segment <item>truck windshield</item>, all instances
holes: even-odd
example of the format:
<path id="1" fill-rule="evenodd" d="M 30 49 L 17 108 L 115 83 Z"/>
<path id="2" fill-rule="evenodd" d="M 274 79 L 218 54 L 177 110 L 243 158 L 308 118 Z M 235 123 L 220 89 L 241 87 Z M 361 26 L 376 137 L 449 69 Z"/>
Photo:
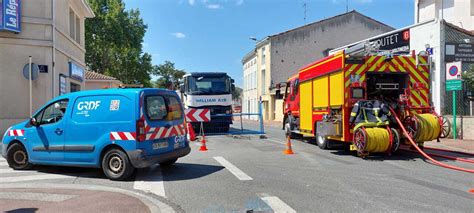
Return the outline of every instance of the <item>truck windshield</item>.
<path id="1" fill-rule="evenodd" d="M 230 92 L 230 81 L 228 77 L 190 77 L 188 81 L 188 92 L 191 94 L 210 94 L 214 95 L 221 94 L 229 94 Z"/>

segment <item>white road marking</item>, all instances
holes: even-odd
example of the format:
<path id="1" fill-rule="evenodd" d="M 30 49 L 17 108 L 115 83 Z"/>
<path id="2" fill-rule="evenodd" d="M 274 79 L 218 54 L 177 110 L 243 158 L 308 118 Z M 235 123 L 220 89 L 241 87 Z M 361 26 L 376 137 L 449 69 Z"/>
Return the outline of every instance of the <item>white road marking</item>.
<path id="1" fill-rule="evenodd" d="M 213 158 L 217 161 L 229 171 L 240 180 L 244 181 L 247 180 L 253 180 L 251 177 L 246 174 L 241 170 L 222 157 L 220 156 L 216 157 Z"/>
<path id="2" fill-rule="evenodd" d="M 284 145 L 285 145 L 285 142 L 279 141 L 274 139 L 268 138 L 265 140 L 269 140 L 269 141 Z"/>
<path id="3" fill-rule="evenodd" d="M 36 172 L 38 171 L 28 170 L 14 170 L 10 168 L 6 169 L 0 169 L 0 174 L 18 173 L 31 172 Z"/>
<path id="4" fill-rule="evenodd" d="M 160 167 L 151 167 L 147 170 L 141 171 L 138 173 L 134 182 L 134 189 L 142 190 L 143 191 L 152 193 L 159 196 L 166 197 L 165 192 L 163 178 Z"/>
<path id="5" fill-rule="evenodd" d="M 271 196 L 266 194 L 260 194 L 259 197 L 268 205 L 273 209 L 274 213 L 296 213 L 296 210 L 295 210 L 285 203 L 282 200 L 275 196 Z"/>
<path id="6" fill-rule="evenodd" d="M 29 175 L 25 176 L 7 177 L 0 177 L 0 184 L 3 183 L 19 182 L 24 181 L 42 180 L 53 179 L 60 179 L 73 178 L 77 178 L 74 176 L 63 175 L 51 174 L 45 174 L 43 175 Z"/>
<path id="7" fill-rule="evenodd" d="M 7 160 L 5 158 L 1 157 L 0 158 L 0 162 L 5 162 Z"/>
<path id="8" fill-rule="evenodd" d="M 5 161 L 0 161 L 0 166 L 8 166 L 8 163 Z"/>

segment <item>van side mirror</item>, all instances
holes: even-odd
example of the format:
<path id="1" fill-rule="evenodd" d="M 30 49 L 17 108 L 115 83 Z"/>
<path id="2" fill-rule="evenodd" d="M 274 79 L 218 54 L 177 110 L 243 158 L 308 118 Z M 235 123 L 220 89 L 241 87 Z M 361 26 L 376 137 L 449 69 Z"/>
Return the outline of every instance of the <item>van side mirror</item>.
<path id="1" fill-rule="evenodd" d="M 35 118 L 34 117 L 30 118 L 30 121 L 29 121 L 32 126 L 38 127 L 39 125 L 39 124 Z"/>
<path id="2" fill-rule="evenodd" d="M 231 90 L 234 91 L 235 91 L 235 85 L 233 83 L 231 86 Z"/>
<path id="3" fill-rule="evenodd" d="M 181 84 L 179 90 L 182 94 L 183 93 L 185 92 L 184 84 Z"/>

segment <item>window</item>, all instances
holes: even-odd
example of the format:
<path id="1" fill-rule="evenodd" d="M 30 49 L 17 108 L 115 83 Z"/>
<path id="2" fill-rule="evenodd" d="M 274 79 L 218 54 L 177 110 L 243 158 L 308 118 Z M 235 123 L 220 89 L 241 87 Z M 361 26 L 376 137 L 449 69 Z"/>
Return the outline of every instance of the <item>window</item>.
<path id="1" fill-rule="evenodd" d="M 77 15 L 76 17 L 75 22 L 75 33 L 76 33 L 75 37 L 75 41 L 80 44 L 81 43 L 80 40 L 80 32 L 81 34 L 80 25 L 80 19 Z"/>
<path id="2" fill-rule="evenodd" d="M 69 12 L 69 33 L 70 37 L 80 44 L 80 38 L 81 33 L 80 26 L 81 26 L 80 22 L 81 22 L 80 18 L 76 15 L 72 9 L 70 9 Z"/>
<path id="3" fill-rule="evenodd" d="M 265 69 L 263 69 L 262 72 L 262 80 L 261 84 L 262 86 L 261 91 L 262 95 L 265 95 L 266 93 L 266 86 L 265 82 L 266 84 L 265 78 L 266 80 L 265 74 L 266 76 Z"/>
<path id="4" fill-rule="evenodd" d="M 166 118 L 167 114 L 166 105 L 165 100 L 163 96 L 147 96 L 145 102 L 146 112 L 150 120 L 163 120 Z"/>
<path id="5" fill-rule="evenodd" d="M 264 65 L 265 65 L 265 48 L 264 46 L 261 50 L 262 59 L 261 64 Z"/>
<path id="6" fill-rule="evenodd" d="M 49 105 L 41 111 L 36 115 L 35 114 L 35 118 L 40 125 L 56 123 L 62 119 L 65 113 L 67 108 L 68 100 L 61 100 L 56 102 Z"/>
<path id="7" fill-rule="evenodd" d="M 71 38 L 75 38 L 75 17 L 74 10 L 73 12 L 71 8 L 69 11 L 69 30 L 70 36 Z"/>
<path id="8" fill-rule="evenodd" d="M 145 102 L 146 112 L 150 120 L 156 120 L 154 121 L 162 120 L 171 121 L 181 119 L 183 116 L 181 105 L 177 97 L 171 96 L 166 96 L 166 98 L 163 96 L 147 96 Z"/>
<path id="9" fill-rule="evenodd" d="M 168 115 L 166 120 L 171 121 L 173 120 L 177 120 L 182 118 L 182 109 L 180 103 L 176 97 L 172 96 L 167 96 L 168 108 Z"/>

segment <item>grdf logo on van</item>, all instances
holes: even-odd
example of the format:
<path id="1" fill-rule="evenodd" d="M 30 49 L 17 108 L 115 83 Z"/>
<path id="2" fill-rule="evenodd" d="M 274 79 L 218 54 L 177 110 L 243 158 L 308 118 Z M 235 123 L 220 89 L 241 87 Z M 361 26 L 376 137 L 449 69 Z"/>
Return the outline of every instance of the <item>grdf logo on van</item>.
<path id="1" fill-rule="evenodd" d="M 79 102 L 77 106 L 77 109 L 81 111 L 84 110 L 88 110 L 86 111 L 92 110 L 96 110 L 100 105 L 101 101 L 82 101 L 84 102 Z"/>

